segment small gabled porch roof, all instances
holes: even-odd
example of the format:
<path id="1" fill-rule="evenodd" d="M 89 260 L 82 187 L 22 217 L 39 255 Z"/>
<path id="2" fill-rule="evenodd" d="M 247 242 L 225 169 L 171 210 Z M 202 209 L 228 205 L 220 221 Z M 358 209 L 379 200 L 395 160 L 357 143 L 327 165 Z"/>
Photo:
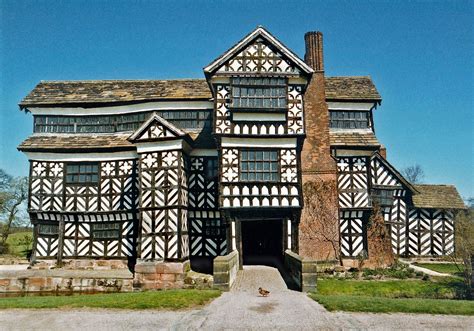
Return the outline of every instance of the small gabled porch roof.
<path id="1" fill-rule="evenodd" d="M 133 143 L 142 142 L 158 141 L 167 140 L 179 139 L 180 138 L 185 140 L 191 145 L 193 141 L 189 134 L 174 125 L 155 113 L 153 113 L 148 120 L 143 123 L 133 134 L 128 137 L 128 140 Z"/>

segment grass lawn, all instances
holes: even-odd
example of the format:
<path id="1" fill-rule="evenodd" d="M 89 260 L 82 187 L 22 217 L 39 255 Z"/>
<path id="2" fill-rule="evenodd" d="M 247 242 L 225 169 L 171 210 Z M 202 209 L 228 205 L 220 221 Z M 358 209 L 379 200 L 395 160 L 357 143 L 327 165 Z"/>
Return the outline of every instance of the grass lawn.
<path id="1" fill-rule="evenodd" d="M 416 280 L 393 280 L 381 281 L 326 279 L 318 279 L 317 292 L 309 294 L 312 298 L 322 304 L 326 309 L 333 310 L 371 312 L 396 312 L 442 314 L 474 315 L 474 301 L 460 300 L 454 300 L 454 298 L 461 298 L 465 291 L 461 280 L 457 278 L 440 278 L 430 281 Z"/>
<path id="2" fill-rule="evenodd" d="M 340 311 L 363 312 L 368 312 L 387 313 L 391 312 L 412 313 L 445 314 L 458 315 L 474 315 L 474 301 L 460 300 L 422 299 L 412 299 L 377 297 L 342 295 L 322 295 L 313 293 L 309 295 L 330 311 L 338 310 Z"/>
<path id="3" fill-rule="evenodd" d="M 129 293 L 93 294 L 88 295 L 58 296 L 42 296 L 24 297 L 0 298 L 0 309 L 21 308 L 80 308 L 85 307 L 98 308 L 137 309 L 163 309 L 174 310 L 194 307 L 203 305 L 220 296 L 221 292 L 217 290 L 167 290 L 163 291 L 153 291 Z"/>
<path id="4" fill-rule="evenodd" d="M 31 249 L 31 244 L 30 247 L 23 245 L 24 238 L 27 234 L 31 239 L 32 237 L 32 231 L 21 231 L 23 232 L 19 232 L 13 233 L 8 236 L 7 243 L 9 246 L 9 254 L 21 257 L 26 257 L 25 251 L 28 249 Z"/>
<path id="5" fill-rule="evenodd" d="M 462 276 L 462 274 L 457 268 L 455 264 L 451 263 L 444 263 L 446 264 L 438 263 L 421 263 L 415 262 L 414 265 L 432 270 L 437 272 L 450 274 Z"/>

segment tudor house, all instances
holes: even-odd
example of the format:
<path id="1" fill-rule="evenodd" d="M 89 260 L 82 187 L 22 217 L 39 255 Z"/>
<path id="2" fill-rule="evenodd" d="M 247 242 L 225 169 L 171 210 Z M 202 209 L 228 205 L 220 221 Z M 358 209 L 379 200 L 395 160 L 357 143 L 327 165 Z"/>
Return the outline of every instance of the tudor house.
<path id="1" fill-rule="evenodd" d="M 385 149 L 375 135 L 373 113 L 382 101 L 370 77 L 328 77 L 324 75 L 321 33 L 311 32 L 305 35 L 306 53 L 304 61 L 262 27 L 258 27 L 204 69 L 204 79 L 63 81 L 42 81 L 20 102 L 20 109 L 33 114 L 33 133 L 17 148 L 28 156 L 30 164 L 30 195 L 28 209 L 34 228 L 34 259 L 111 259 L 180 261 L 190 259 L 210 259 L 237 249 L 245 262 L 246 256 L 272 254 L 281 255 L 287 249 L 299 251 L 299 225 L 303 207 L 302 184 L 314 176 L 333 178 L 338 184 L 341 254 L 347 258 L 356 258 L 366 247 L 366 224 L 375 200 L 380 204 L 391 233 L 393 251 L 400 256 L 433 256 L 449 254 L 454 248 L 454 212 L 465 207 L 455 188 L 447 185 L 412 185 L 387 161 Z"/>

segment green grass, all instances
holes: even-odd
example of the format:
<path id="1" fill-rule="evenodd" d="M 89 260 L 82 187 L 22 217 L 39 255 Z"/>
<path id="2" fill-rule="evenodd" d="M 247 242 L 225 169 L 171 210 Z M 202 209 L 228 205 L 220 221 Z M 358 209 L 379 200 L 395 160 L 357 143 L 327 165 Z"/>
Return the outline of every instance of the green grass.
<path id="1" fill-rule="evenodd" d="M 151 291 L 131 293 L 93 294 L 88 295 L 56 296 L 22 297 L 6 298 L 0 298 L 0 309 L 21 308 L 80 308 L 84 307 L 95 308 L 139 309 L 161 309 L 174 310 L 194 307 L 203 305 L 222 294 L 217 290 L 166 290 L 164 291 Z"/>
<path id="2" fill-rule="evenodd" d="M 449 277 L 450 278 L 436 278 L 435 281 L 411 280 L 393 280 L 381 281 L 325 279 L 320 279 L 317 284 L 318 290 L 318 294 L 325 295 L 347 295 L 366 296 L 396 298 L 419 298 L 448 299 L 459 298 L 463 296 L 464 292 L 464 287 L 462 281 L 458 279 Z"/>
<path id="3" fill-rule="evenodd" d="M 421 299 L 398 299 L 382 297 L 359 296 L 343 295 L 322 295 L 313 293 L 309 295 L 330 311 L 337 311 L 366 312 L 387 313 L 391 312 L 412 313 L 442 314 L 459 315 L 474 315 L 474 301 L 460 300 Z"/>
<path id="4" fill-rule="evenodd" d="M 310 293 L 310 297 L 322 304 L 326 309 L 331 310 L 371 312 L 393 312 L 443 314 L 474 315 L 474 301 L 462 300 L 453 300 L 463 298 L 466 293 L 462 282 L 459 278 L 447 277 L 438 277 L 430 281 L 414 280 L 397 280 L 379 281 L 331 279 L 319 279 L 317 285 L 317 292 Z"/>
<path id="5" fill-rule="evenodd" d="M 438 263 L 420 263 L 416 262 L 418 263 L 414 263 L 414 265 L 432 270 L 437 272 L 450 274 L 462 276 L 462 274 L 458 269 L 455 264 L 451 263 L 444 263 L 446 264 Z"/>
<path id="6" fill-rule="evenodd" d="M 9 253 L 16 256 L 25 258 L 26 256 L 26 250 L 31 249 L 31 245 L 27 246 L 23 245 L 24 237 L 27 235 L 31 237 L 32 237 L 32 231 L 23 231 L 21 232 L 11 233 L 8 237 L 7 242 L 9 249 Z"/>

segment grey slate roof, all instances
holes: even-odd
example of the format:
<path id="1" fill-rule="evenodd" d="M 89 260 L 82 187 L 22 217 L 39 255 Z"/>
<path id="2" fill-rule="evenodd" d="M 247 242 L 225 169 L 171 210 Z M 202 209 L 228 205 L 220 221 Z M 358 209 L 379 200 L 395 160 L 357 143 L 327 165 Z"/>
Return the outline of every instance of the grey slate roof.
<path id="1" fill-rule="evenodd" d="M 334 132 L 330 131 L 330 146 L 346 146 L 350 147 L 363 146 L 367 146 L 380 147 L 381 145 L 373 132 L 362 133 L 358 132 Z"/>
<path id="2" fill-rule="evenodd" d="M 457 190 L 455 186 L 451 185 L 429 185 L 425 184 L 421 185 L 413 185 L 420 194 L 414 194 L 412 198 L 414 206 L 420 208 L 450 209 L 465 209 L 466 207 Z"/>
<path id="3" fill-rule="evenodd" d="M 38 151 L 45 152 L 49 151 L 60 152 L 77 152 L 85 150 L 90 150 L 105 151 L 113 149 L 116 150 L 135 150 L 137 147 L 126 139 L 130 136 L 130 132 L 126 133 L 118 134 L 34 134 L 30 136 L 17 147 L 21 151 Z"/>
<path id="4" fill-rule="evenodd" d="M 205 79 L 176 79 L 174 80 L 102 80 L 80 81 L 41 81 L 19 104 L 21 109 L 28 107 L 40 106 L 54 106 L 58 107 L 67 105 L 91 107 L 100 104 L 128 103 L 165 100 L 208 100 L 213 97 Z M 352 77 L 326 77 L 326 95 L 328 100 L 367 100 L 380 101 L 381 99 L 370 77 Z"/>
<path id="5" fill-rule="evenodd" d="M 41 81 L 20 103 L 20 107 L 53 105 L 58 106 L 65 104 L 78 104 L 124 103 L 128 102 L 162 100 L 206 100 L 212 97 L 207 82 L 203 79 L 177 79 L 175 80 L 102 80 L 80 81 Z"/>
<path id="6" fill-rule="evenodd" d="M 348 77 L 326 77 L 326 100 L 366 100 L 381 101 L 381 98 L 370 76 L 352 76 Z"/>

